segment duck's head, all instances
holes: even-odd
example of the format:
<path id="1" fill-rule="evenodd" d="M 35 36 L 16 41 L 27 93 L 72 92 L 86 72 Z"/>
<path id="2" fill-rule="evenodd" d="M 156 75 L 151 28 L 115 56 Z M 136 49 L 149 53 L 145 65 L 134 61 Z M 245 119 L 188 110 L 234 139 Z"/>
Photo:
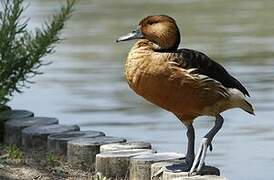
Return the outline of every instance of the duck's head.
<path id="1" fill-rule="evenodd" d="M 166 15 L 156 15 L 152 16 L 149 16 L 141 20 L 137 29 L 126 35 L 120 37 L 116 42 L 125 41 L 136 39 L 146 39 L 157 45 L 157 50 L 162 51 L 175 51 L 178 47 L 180 43 L 180 33 L 178 28 L 174 19 Z"/>

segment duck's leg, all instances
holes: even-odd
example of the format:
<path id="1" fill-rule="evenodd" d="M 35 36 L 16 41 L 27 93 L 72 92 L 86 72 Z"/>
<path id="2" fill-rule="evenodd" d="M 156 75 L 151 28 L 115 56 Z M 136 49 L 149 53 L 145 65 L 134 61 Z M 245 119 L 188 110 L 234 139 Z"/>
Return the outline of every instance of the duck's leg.
<path id="1" fill-rule="evenodd" d="M 197 166 L 196 172 L 199 172 L 201 169 L 204 163 L 208 146 L 211 146 L 211 143 L 214 137 L 221 128 L 223 124 L 223 120 L 224 121 L 221 115 L 218 114 L 216 117 L 215 124 L 213 128 L 203 137 L 205 138 L 203 138 L 198 151 L 196 155 L 193 163 L 189 173 L 191 175 L 194 171 Z"/>
<path id="2" fill-rule="evenodd" d="M 187 136 L 188 141 L 187 152 L 184 163 L 181 163 L 174 166 L 168 167 L 169 166 L 163 167 L 157 172 L 153 174 L 154 177 L 158 176 L 160 174 L 165 170 L 169 170 L 174 171 L 174 167 L 177 170 L 185 172 L 188 172 L 191 168 L 195 157 L 194 152 L 195 134 L 194 128 L 192 124 L 192 121 L 188 121 L 190 122 L 184 122 L 182 123 L 186 126 L 187 130 L 186 134 Z M 179 116 L 178 118 L 180 119 Z"/>
<path id="3" fill-rule="evenodd" d="M 187 167 L 186 171 L 189 171 L 194 161 L 195 156 L 194 154 L 195 138 L 195 133 L 194 128 L 192 124 L 193 123 L 188 123 L 190 124 L 185 124 L 185 125 L 187 128 L 187 132 L 188 144 L 186 158 L 185 157 Z"/>

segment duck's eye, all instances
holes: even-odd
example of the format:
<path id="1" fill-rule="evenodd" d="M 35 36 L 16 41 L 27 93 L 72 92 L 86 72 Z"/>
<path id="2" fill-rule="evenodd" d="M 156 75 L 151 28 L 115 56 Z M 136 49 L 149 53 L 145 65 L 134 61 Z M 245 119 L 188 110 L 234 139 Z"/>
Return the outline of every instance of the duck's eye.
<path id="1" fill-rule="evenodd" d="M 149 25 L 151 25 L 155 23 L 156 22 L 148 22 Z"/>

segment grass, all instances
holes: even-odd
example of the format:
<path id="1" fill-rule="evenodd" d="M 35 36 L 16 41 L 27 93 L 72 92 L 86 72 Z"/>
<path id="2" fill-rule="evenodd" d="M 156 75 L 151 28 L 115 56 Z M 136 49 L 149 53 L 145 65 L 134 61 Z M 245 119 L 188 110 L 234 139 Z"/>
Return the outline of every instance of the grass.
<path id="1" fill-rule="evenodd" d="M 57 156 L 55 154 L 51 153 L 49 153 L 48 155 L 47 153 L 46 161 L 47 165 L 51 166 L 55 166 L 59 164 L 58 163 Z"/>
<path id="2" fill-rule="evenodd" d="M 100 173 L 96 173 L 97 174 L 93 176 L 92 175 L 91 180 L 109 180 Z"/>
<path id="3" fill-rule="evenodd" d="M 9 159 L 22 159 L 22 153 L 20 149 L 15 145 L 11 145 L 7 147 L 6 151 Z"/>

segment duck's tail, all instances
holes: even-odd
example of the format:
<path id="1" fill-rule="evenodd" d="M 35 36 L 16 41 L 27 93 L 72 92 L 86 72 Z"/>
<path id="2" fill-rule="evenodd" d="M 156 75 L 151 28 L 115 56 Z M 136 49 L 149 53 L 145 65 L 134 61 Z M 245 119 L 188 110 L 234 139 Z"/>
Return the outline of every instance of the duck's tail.
<path id="1" fill-rule="evenodd" d="M 238 90 L 233 88 L 231 88 L 230 87 L 229 92 L 231 99 L 231 103 L 233 107 L 238 107 L 242 109 L 250 114 L 255 115 L 254 110 L 251 104 L 246 100 L 244 95 Z"/>

